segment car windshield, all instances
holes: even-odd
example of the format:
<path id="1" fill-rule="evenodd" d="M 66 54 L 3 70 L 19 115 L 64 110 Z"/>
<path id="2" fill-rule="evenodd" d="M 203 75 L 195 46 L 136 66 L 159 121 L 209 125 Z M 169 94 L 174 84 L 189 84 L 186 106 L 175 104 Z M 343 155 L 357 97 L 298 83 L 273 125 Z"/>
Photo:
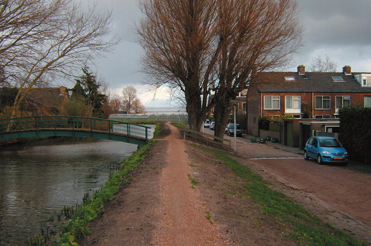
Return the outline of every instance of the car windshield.
<path id="1" fill-rule="evenodd" d="M 319 140 L 320 142 L 320 146 L 323 147 L 341 147 L 341 146 L 337 139 L 321 139 Z"/>
<path id="2" fill-rule="evenodd" d="M 230 129 L 234 129 L 234 125 L 233 124 L 229 126 Z M 240 129 L 239 125 L 236 125 L 236 129 Z"/>

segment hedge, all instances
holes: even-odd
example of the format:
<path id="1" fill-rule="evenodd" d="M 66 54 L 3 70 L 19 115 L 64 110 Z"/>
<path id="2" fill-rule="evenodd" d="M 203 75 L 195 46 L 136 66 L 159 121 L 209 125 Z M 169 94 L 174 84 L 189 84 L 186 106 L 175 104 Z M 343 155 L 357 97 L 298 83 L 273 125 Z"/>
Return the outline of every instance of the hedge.
<path id="1" fill-rule="evenodd" d="M 349 155 L 350 159 L 361 162 L 371 165 L 371 108 L 345 108 L 340 110 L 339 117 L 340 115 L 340 122 L 339 139 L 347 151 Z"/>

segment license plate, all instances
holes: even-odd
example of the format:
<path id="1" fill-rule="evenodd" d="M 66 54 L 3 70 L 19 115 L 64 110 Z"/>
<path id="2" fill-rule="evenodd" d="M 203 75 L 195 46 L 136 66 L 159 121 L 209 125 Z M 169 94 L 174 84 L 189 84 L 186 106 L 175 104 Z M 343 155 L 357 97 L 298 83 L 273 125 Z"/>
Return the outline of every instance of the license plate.
<path id="1" fill-rule="evenodd" d="M 340 160 L 344 158 L 340 157 L 334 157 L 334 159 L 340 159 Z"/>

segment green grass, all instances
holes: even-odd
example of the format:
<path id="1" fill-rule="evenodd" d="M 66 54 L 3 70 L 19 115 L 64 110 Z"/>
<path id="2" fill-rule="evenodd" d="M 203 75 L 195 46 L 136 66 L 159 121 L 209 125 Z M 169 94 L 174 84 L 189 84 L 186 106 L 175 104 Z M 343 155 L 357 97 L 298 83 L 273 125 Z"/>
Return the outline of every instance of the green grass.
<path id="1" fill-rule="evenodd" d="M 178 123 L 172 123 L 173 125 L 179 128 L 188 128 L 186 124 Z"/>
<path id="2" fill-rule="evenodd" d="M 213 223 L 211 220 L 211 216 L 210 212 L 206 212 L 206 218 L 212 225 Z"/>
<path id="3" fill-rule="evenodd" d="M 246 195 L 258 203 L 261 210 L 266 214 L 272 217 L 278 218 L 279 220 L 287 222 L 291 224 L 293 229 L 292 233 L 287 236 L 303 245 L 317 245 L 321 246 L 346 245 L 356 246 L 361 245 L 368 245 L 368 242 L 361 242 L 350 236 L 340 229 L 334 228 L 331 224 L 322 222 L 318 217 L 311 214 L 303 207 L 294 203 L 291 198 L 279 192 L 273 190 L 268 187 L 269 182 L 265 181 L 261 176 L 255 173 L 232 158 L 230 154 L 220 151 L 210 149 L 205 147 L 193 145 L 211 153 L 219 159 L 227 166 L 234 171 L 236 175 L 246 180 L 242 185 L 246 191 Z"/>
<path id="4" fill-rule="evenodd" d="M 200 182 L 195 178 L 194 178 L 189 174 L 188 173 L 188 178 L 191 182 L 192 186 L 192 188 L 196 188 L 194 187 L 200 184 Z"/>
<path id="5" fill-rule="evenodd" d="M 154 141 L 150 141 L 146 145 L 139 149 L 132 155 L 128 158 L 124 160 L 119 173 L 111 173 L 107 182 L 104 186 L 91 197 L 86 197 L 83 203 L 64 227 L 62 230 L 63 235 L 58 242 L 59 245 L 73 245 L 87 235 L 91 234 L 91 230 L 87 227 L 87 223 L 95 219 L 102 210 L 104 205 L 114 198 L 114 193 L 119 190 L 121 184 L 129 179 L 123 180 L 123 178 L 142 162 L 145 157 L 144 152 L 150 148 Z"/>
<path id="6" fill-rule="evenodd" d="M 161 138 L 160 135 L 162 131 L 161 124 L 162 123 L 156 123 L 155 131 L 154 134 L 153 139 L 157 139 Z"/>

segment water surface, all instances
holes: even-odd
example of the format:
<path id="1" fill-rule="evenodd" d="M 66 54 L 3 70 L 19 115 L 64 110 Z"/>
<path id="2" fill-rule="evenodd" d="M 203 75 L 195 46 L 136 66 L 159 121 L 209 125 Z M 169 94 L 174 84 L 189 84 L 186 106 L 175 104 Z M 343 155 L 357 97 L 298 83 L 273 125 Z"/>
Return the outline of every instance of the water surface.
<path id="1" fill-rule="evenodd" d="M 33 237 L 56 220 L 55 214 L 66 206 L 73 206 L 77 203 L 81 203 L 84 193 L 92 192 L 102 186 L 107 181 L 109 173 L 118 168 L 124 158 L 129 156 L 137 149 L 136 145 L 119 142 L 80 138 L 57 138 L 43 141 L 0 148 L 0 245 L 13 245 L 23 242 L 29 237 Z"/>

